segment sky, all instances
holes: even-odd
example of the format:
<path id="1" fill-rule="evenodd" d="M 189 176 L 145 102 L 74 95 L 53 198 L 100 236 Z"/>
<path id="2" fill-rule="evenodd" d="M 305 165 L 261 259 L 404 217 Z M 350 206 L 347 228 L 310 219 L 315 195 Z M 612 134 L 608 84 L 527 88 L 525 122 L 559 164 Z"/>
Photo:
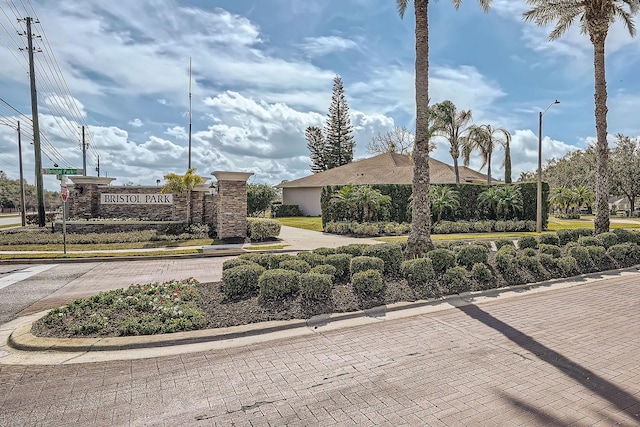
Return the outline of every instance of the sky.
<path id="1" fill-rule="evenodd" d="M 33 29 L 43 37 L 33 42 L 44 51 L 36 54 L 39 118 L 46 145 L 43 166 L 83 166 L 79 125 L 87 125 L 88 175 L 94 175 L 99 155 L 101 175 L 116 178 L 115 184 L 156 185 L 168 172 L 184 173 L 188 166 L 189 57 L 192 62 L 192 164 L 200 175 L 212 178 L 212 171 L 243 171 L 255 173 L 249 182 L 274 184 L 310 175 L 310 159 L 304 136 L 305 127 L 324 125 L 331 97 L 332 81 L 336 74 L 342 77 L 356 140 L 355 159 L 369 157 L 366 147 L 373 136 L 397 126 L 415 127 L 414 60 L 414 19 L 412 5 L 403 20 L 398 15 L 394 0 L 111 0 L 3 0 L 0 4 L 0 98 L 30 118 L 31 105 L 26 54 L 17 48 L 26 46 L 26 38 L 16 34 L 26 27 L 15 18 L 30 15 L 40 19 Z M 520 18 L 528 6 L 518 0 L 494 0 L 491 11 L 484 13 L 476 1 L 466 0 L 457 12 L 449 0 L 430 3 L 430 102 L 453 101 L 459 109 L 471 109 L 475 123 L 504 127 L 513 135 L 511 149 L 513 176 L 537 168 L 538 114 L 556 99 L 560 101 L 544 114 L 543 162 L 581 148 L 595 139 L 592 48 L 588 38 L 573 28 L 558 41 L 548 42 L 549 28 L 538 28 Z M 622 25 L 614 24 L 607 40 L 607 73 L 609 100 L 609 134 L 640 135 L 640 83 L 635 74 L 640 64 L 640 39 L 632 39 Z M 8 126 L 0 126 L 0 167 L 13 179 L 19 178 L 16 132 Z M 28 128 L 22 145 L 26 180 L 34 182 L 34 155 Z M 447 142 L 439 139 L 433 157 L 452 165 Z M 502 179 L 504 151 L 496 151 L 492 161 L 493 176 Z M 18 114 L 5 107 L 0 122 L 15 123 Z M 54 176 L 44 176 L 46 188 L 58 187 Z M 470 166 L 478 170 L 481 162 L 475 154 Z M 27 118 L 21 117 L 23 128 L 31 126 Z"/>

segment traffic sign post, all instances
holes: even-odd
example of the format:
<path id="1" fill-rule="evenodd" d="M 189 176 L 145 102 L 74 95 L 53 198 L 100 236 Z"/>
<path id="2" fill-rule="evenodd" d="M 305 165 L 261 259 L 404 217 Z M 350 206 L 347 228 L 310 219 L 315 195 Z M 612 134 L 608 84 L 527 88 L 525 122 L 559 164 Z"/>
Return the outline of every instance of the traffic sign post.
<path id="1" fill-rule="evenodd" d="M 61 196 L 63 203 L 63 253 L 65 256 L 67 252 L 66 243 L 66 214 L 67 210 L 66 207 L 66 203 L 68 198 L 69 192 L 66 182 L 62 179 L 60 184 L 61 190 Z"/>

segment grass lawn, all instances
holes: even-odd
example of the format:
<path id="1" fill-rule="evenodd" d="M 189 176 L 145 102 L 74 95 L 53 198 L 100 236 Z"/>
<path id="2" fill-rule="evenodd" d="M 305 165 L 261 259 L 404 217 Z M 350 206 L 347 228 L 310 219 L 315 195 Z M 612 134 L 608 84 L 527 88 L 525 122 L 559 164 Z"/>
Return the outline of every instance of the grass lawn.
<path id="1" fill-rule="evenodd" d="M 281 218 L 276 218 L 282 225 L 304 229 L 315 231 L 323 231 L 321 217 L 283 217 Z"/>

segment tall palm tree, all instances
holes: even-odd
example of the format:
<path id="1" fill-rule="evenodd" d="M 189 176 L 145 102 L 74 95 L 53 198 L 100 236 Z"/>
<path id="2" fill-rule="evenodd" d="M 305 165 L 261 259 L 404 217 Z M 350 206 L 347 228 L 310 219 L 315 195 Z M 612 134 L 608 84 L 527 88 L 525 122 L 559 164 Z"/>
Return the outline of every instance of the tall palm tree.
<path id="1" fill-rule="evenodd" d="M 429 0 L 413 0 L 415 13 L 415 48 L 416 52 L 415 67 L 416 128 L 413 156 L 414 165 L 413 188 L 412 228 L 408 238 L 405 258 L 412 258 L 420 257 L 433 247 L 430 235 L 431 219 L 429 195 L 430 186 L 429 171 L 429 115 L 428 106 L 429 102 L 428 79 L 429 67 L 428 6 Z M 409 0 L 396 0 L 399 16 L 403 18 L 409 4 Z M 487 10 L 492 0 L 478 0 L 483 9 Z M 463 0 L 452 0 L 454 7 L 459 8 Z"/>
<path id="2" fill-rule="evenodd" d="M 431 107 L 429 112 L 432 119 L 434 130 L 433 134 L 445 137 L 451 146 L 449 152 L 453 160 L 456 179 L 456 184 L 460 184 L 458 161 L 460 154 L 460 149 L 463 139 L 468 133 L 472 127 L 469 124 L 472 119 L 472 114 L 471 110 L 458 110 L 453 102 L 446 100 Z"/>
<path id="3" fill-rule="evenodd" d="M 549 35 L 549 40 L 556 40 L 568 30 L 578 17 L 581 27 L 581 33 L 589 36 L 593 47 L 594 55 L 595 105 L 595 119 L 597 139 L 596 208 L 597 212 L 594 222 L 594 233 L 597 234 L 609 231 L 608 193 L 609 194 L 608 182 L 607 101 L 607 95 L 605 71 L 605 42 L 610 27 L 616 19 L 621 19 L 632 37 L 636 34 L 635 24 L 631 18 L 640 11 L 640 0 L 525 0 L 533 8 L 523 14 L 525 21 L 531 21 L 541 27 L 555 22 L 555 27 Z"/>
<path id="4" fill-rule="evenodd" d="M 190 167 L 184 175 L 179 175 L 174 173 L 170 173 L 164 176 L 165 184 L 161 190 L 161 194 L 170 193 L 175 193 L 181 195 L 186 196 L 187 208 L 187 223 L 191 224 L 191 192 L 197 185 L 205 183 L 205 179 L 195 173 L 196 169 Z"/>
<path id="5" fill-rule="evenodd" d="M 477 150 L 482 158 L 482 162 L 481 169 L 487 164 L 487 184 L 491 186 L 491 160 L 493 152 L 498 144 L 505 146 L 505 173 L 508 169 L 510 175 L 511 166 L 510 161 L 510 147 L 511 135 L 505 128 L 495 128 L 489 124 L 475 126 L 470 130 L 469 135 L 464 138 L 462 150 L 464 165 L 468 167 L 472 151 Z"/>

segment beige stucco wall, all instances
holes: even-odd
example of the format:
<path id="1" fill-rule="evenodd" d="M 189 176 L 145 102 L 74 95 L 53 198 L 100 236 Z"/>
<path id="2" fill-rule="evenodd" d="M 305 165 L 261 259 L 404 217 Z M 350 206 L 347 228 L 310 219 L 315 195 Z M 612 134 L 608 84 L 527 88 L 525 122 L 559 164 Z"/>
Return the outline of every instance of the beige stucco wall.
<path id="1" fill-rule="evenodd" d="M 283 188 L 283 204 L 288 205 L 298 205 L 303 212 L 304 215 L 311 216 L 321 216 L 321 206 L 320 201 L 322 188 L 318 187 L 309 187 L 307 188 Z"/>

